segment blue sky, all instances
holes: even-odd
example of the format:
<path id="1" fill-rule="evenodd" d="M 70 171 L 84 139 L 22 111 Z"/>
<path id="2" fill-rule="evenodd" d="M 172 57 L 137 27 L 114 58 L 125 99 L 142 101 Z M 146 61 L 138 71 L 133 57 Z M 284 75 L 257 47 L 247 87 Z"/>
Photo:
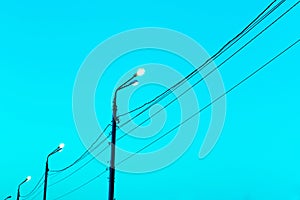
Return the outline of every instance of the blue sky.
<path id="1" fill-rule="evenodd" d="M 189 36 L 201 45 L 211 55 L 242 29 L 270 3 L 270 1 L 153 1 L 149 2 L 133 1 L 116 1 L 112 2 L 90 1 L 53 1 L 49 2 L 31 1 L 11 1 L 0 2 L 0 81 L 1 89 L 0 108 L 1 181 L 0 198 L 4 199 L 8 195 L 16 196 L 17 185 L 28 175 L 32 175 L 32 180 L 22 186 L 22 194 L 29 193 L 43 173 L 46 156 L 62 141 L 66 144 L 64 151 L 51 157 L 50 168 L 57 169 L 66 166 L 86 150 L 80 139 L 73 119 L 72 100 L 73 89 L 77 74 L 84 60 L 97 45 L 114 35 L 131 29 L 147 27 L 161 27 L 175 30 Z M 300 168 L 299 155 L 300 151 L 299 106 L 299 57 L 300 49 L 299 44 L 227 96 L 227 108 L 225 125 L 218 143 L 210 154 L 201 161 L 197 156 L 209 123 L 210 110 L 203 112 L 197 137 L 186 153 L 173 164 L 161 170 L 145 174 L 116 173 L 116 199 L 205 199 L 209 200 L 226 199 L 252 199 L 293 200 L 300 199 Z M 299 38 L 299 5 L 246 49 L 220 69 L 225 88 L 228 89 L 280 51 Z M 188 74 L 191 68 L 184 68 L 184 63 L 173 56 L 149 51 L 145 51 L 130 55 L 112 65 L 108 74 L 122 76 L 119 71 L 134 70 L 138 64 L 155 62 L 169 65 L 184 75 Z M 50 188 L 48 192 L 49 200 L 56 198 L 100 173 L 106 168 L 95 159 L 88 166 L 65 181 Z M 110 105 L 111 82 L 120 79 L 114 76 L 111 80 L 105 78 L 103 83 L 107 88 L 97 88 L 95 110 L 103 128 L 111 120 Z M 107 174 L 63 199 L 107 199 L 108 182 Z M 133 97 L 139 100 L 130 102 L 133 108 L 164 90 L 160 87 L 141 87 Z M 290 6 L 297 1 L 287 1 L 282 7 L 255 30 L 252 36 Z M 204 85 L 195 89 L 202 105 L 208 102 L 206 89 Z M 171 122 L 175 118 L 178 110 L 169 108 Z M 69 173 L 50 177 L 50 184 Z M 226 58 L 234 49 L 216 60 L 216 65 Z M 130 149 L 137 143 L 127 144 L 126 139 L 121 146 Z M 162 140 L 156 147 L 163 147 L 169 140 Z M 123 60 L 130 67 L 121 70 Z M 172 127 L 172 123 L 167 125 L 166 130 Z"/>

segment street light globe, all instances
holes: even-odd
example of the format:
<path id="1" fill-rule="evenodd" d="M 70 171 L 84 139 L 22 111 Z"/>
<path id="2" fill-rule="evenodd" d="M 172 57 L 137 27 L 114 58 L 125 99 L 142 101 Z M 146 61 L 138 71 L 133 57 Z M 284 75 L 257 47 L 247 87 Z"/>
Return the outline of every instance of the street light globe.
<path id="1" fill-rule="evenodd" d="M 60 149 L 63 149 L 65 145 L 64 143 L 61 143 L 59 146 Z"/>
<path id="2" fill-rule="evenodd" d="M 136 86 L 140 83 L 136 80 L 135 79 L 132 83 L 131 81 L 131 85 Z"/>
<path id="3" fill-rule="evenodd" d="M 145 73 L 145 69 L 143 68 L 139 68 L 136 73 L 136 76 L 143 76 Z"/>
<path id="4" fill-rule="evenodd" d="M 27 176 L 26 181 L 30 181 L 31 180 L 31 176 Z"/>

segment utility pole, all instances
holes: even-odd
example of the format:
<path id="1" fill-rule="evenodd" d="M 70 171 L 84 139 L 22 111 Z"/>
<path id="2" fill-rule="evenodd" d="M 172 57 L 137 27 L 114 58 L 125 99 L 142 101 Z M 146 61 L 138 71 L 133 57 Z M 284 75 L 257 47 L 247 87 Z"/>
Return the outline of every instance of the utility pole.
<path id="1" fill-rule="evenodd" d="M 27 176 L 25 180 L 21 182 L 18 186 L 17 195 L 17 200 L 21 199 L 20 198 L 20 189 L 21 185 L 25 183 L 26 182 L 30 181 L 31 180 L 31 176 Z M 11 196 L 9 196 L 5 199 L 7 199 L 11 198 Z"/>
<path id="2" fill-rule="evenodd" d="M 48 177 L 49 167 L 48 165 L 49 161 L 49 157 L 58 152 L 61 152 L 63 149 L 65 145 L 62 142 L 56 149 L 49 154 L 48 155 L 46 161 L 45 175 L 44 182 L 44 189 L 43 200 L 46 200 L 47 194 L 47 189 Z"/>
<path id="3" fill-rule="evenodd" d="M 17 200 L 21 199 L 20 198 L 20 187 L 18 187 L 17 196 Z"/>
<path id="4" fill-rule="evenodd" d="M 116 99 L 116 95 L 118 90 L 116 90 L 114 97 L 113 104 L 113 108 L 112 125 L 111 143 L 111 156 L 110 167 L 109 188 L 109 195 L 108 199 L 110 200 L 114 200 L 114 191 L 115 173 L 115 154 L 116 136 L 116 125 L 117 121 L 116 117 L 117 110 Z"/>
<path id="5" fill-rule="evenodd" d="M 111 156 L 109 172 L 110 172 L 109 181 L 109 191 L 108 200 L 114 200 L 114 194 L 115 174 L 115 156 L 116 138 L 116 125 L 118 121 L 117 112 L 117 104 L 116 99 L 117 101 L 117 95 L 118 91 L 125 88 L 129 86 L 136 86 L 140 83 L 136 80 L 133 80 L 135 77 L 144 75 L 145 71 L 145 69 L 141 68 L 139 68 L 135 74 L 129 79 L 117 88 L 114 94 L 113 102 L 113 106 L 112 111 L 113 109 L 112 124 L 111 143 Z"/>
<path id="6" fill-rule="evenodd" d="M 47 156 L 46 164 L 45 173 L 44 185 L 44 189 L 43 200 L 46 200 L 47 187 L 48 179 L 48 171 L 49 173 L 48 160 L 49 156 Z"/>

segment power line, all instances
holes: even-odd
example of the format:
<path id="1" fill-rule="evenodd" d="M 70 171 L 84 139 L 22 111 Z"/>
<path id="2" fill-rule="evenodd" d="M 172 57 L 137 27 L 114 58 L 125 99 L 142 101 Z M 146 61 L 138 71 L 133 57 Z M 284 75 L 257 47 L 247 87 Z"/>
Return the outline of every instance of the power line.
<path id="1" fill-rule="evenodd" d="M 195 76 L 198 71 L 203 69 L 205 67 L 211 63 L 234 44 L 238 41 L 243 37 L 256 26 L 279 7 L 286 0 L 282 0 L 274 7 L 262 17 L 261 18 L 260 20 L 256 21 L 271 5 L 270 5 L 242 31 L 229 42 L 224 45 L 217 53 L 207 60 L 199 67 L 196 69 L 183 79 L 173 86 L 165 91 L 165 92 L 156 97 L 152 100 L 150 101 L 151 105 L 146 108 L 136 115 L 130 120 L 129 120 L 122 124 L 123 125 L 127 124 L 128 123 L 133 119 L 134 119 L 159 102 L 178 88 L 184 83 L 192 77 Z M 229 43 L 232 42 L 231 44 Z"/>
<path id="2" fill-rule="evenodd" d="M 43 182 L 42 182 L 44 178 L 44 175 L 46 174 L 43 174 L 35 186 L 28 194 L 20 196 L 20 197 L 24 198 L 28 198 L 36 193 L 39 188 L 43 185 Z"/>
<path id="3" fill-rule="evenodd" d="M 31 198 L 31 200 L 32 200 L 36 199 L 39 195 L 43 193 L 43 190 L 39 191 L 36 195 Z M 38 187 L 40 188 L 43 184 L 42 184 Z"/>
<path id="4" fill-rule="evenodd" d="M 297 41 L 279 54 L 273 58 L 264 65 L 248 76 L 229 90 L 225 93 L 200 110 L 189 118 L 171 130 L 168 134 L 192 118 L 197 114 L 207 108 L 214 103 L 230 92 L 244 82 L 253 76 L 259 71 L 265 67 L 299 42 L 299 39 Z M 70 168 L 86 157 L 91 149 L 93 151 L 97 149 L 106 139 L 101 141 L 98 145 L 94 147 L 94 146 L 99 140 L 106 130 L 110 125 L 108 125 L 96 140 L 90 147 L 87 151 L 86 151 L 76 160 L 70 165 L 60 170 L 51 170 L 51 172 L 56 172 L 56 173 L 64 171 Z M 250 24 L 240 33 L 236 36 L 240 37 L 237 41 L 234 39 L 238 37 L 236 37 L 231 40 L 225 45 L 213 56 L 208 61 L 211 62 L 224 52 L 239 40 L 242 36 L 242 35 L 247 33 L 258 24 L 262 21 L 258 22 L 258 20 L 256 25 L 252 27 L 249 31 Z M 92 179 L 78 187 L 65 194 L 61 196 L 56 198 L 57 199 L 63 198 L 65 196 L 74 192 L 84 186 L 88 184 L 105 173 L 106 170 Z M 31 196 L 36 193 L 39 188 L 42 184 L 40 184 L 43 179 L 43 175 L 42 177 L 36 185 L 31 192 L 21 197 L 27 198 L 27 196 Z M 152 103 L 156 100 L 158 100 L 163 97 L 163 93 L 158 96 L 149 102 L 140 107 L 139 109 L 152 102 Z M 140 152 L 159 140 L 167 134 L 165 134 L 153 142 L 144 147 L 137 152 L 136 153 Z M 265 14 L 266 18 L 270 14 L 281 5 L 285 1 L 283 0 L 280 3 L 273 7 L 274 10 L 268 12 L 269 14 Z M 299 3 L 299 1 L 282 15 L 274 21 L 278 20 L 286 14 Z M 86 165 L 94 159 L 94 157 L 70 175 L 66 176 L 69 177 Z M 186 77 L 183 81 L 189 80 L 193 75 Z M 133 110 L 126 113 L 119 116 L 122 116 L 133 112 L 137 110 Z M 54 183 L 53 185 L 66 179 L 66 177 Z M 173 86 L 166 91 L 172 92 Z M 123 159 L 119 164 L 121 164 L 127 160 Z M 273 1 L 266 10 L 276 1 Z M 227 45 L 231 42 L 231 46 Z M 205 63 L 201 66 L 206 66 Z M 218 67 L 224 64 L 224 62 L 219 66 Z M 200 80 L 201 82 L 205 77 Z M 259 16 L 255 19 L 256 21 Z M 105 149 L 98 154 L 103 152 Z M 248 31 L 243 31 L 246 29 Z M 225 62 L 228 60 L 226 58 Z M 197 71 L 200 69 L 198 67 Z M 270 27 L 272 23 L 268 27 Z M 235 54 L 231 55 L 234 56 Z"/>
<path id="5" fill-rule="evenodd" d="M 246 77 L 239 82 L 224 93 L 218 97 L 201 109 L 179 124 L 174 127 L 170 130 L 161 136 L 145 146 L 129 156 L 117 163 L 117 165 L 119 165 L 123 163 L 129 159 L 142 151 L 160 140 L 164 137 L 172 132 L 176 129 L 190 120 L 201 112 L 202 112 L 216 102 L 232 91 L 246 81 L 252 77 L 275 60 L 279 57 L 297 44 L 300 40 L 299 38 L 297 41 L 293 43 L 285 49 L 275 56 L 268 61 L 256 70 Z"/>
<path id="6" fill-rule="evenodd" d="M 276 2 L 274 1 L 258 16 L 241 32 L 235 37 L 224 45 L 212 58 L 217 57 L 220 55 L 229 48 L 235 43 L 242 37 L 247 33 L 251 30 L 264 19 L 281 5 L 284 1 L 285 0 L 282 0 L 274 7 L 264 15 L 262 14 L 264 13 Z M 73 163 L 63 169 L 59 170 L 50 170 L 53 172 L 59 172 L 64 171 L 71 167 L 81 160 L 87 155 L 85 154 L 89 151 L 87 151 Z M 74 173 L 78 171 L 83 167 L 87 165 L 92 159 L 76 170 L 72 173 L 60 180 L 51 185 L 53 185 L 62 181 L 74 174 Z M 92 144 L 91 148 L 96 142 L 97 142 L 100 137 Z M 188 79 L 192 76 L 188 76 L 186 78 Z M 103 132 L 109 127 L 107 126 Z M 263 16 L 260 20 L 259 18 L 263 15 Z M 212 59 L 211 59 L 207 61 L 210 61 L 211 63 Z M 194 73 L 192 71 L 192 73 L 190 75 Z M 196 69 L 194 72 L 197 71 Z M 106 149 L 105 147 L 104 150 Z"/>
<path id="7" fill-rule="evenodd" d="M 58 197 L 57 197 L 54 199 L 52 200 L 57 200 L 62 198 L 66 196 L 71 194 L 72 193 L 73 193 L 87 185 L 97 179 L 104 175 L 107 170 L 107 167 L 104 171 L 99 174 L 83 184 L 77 187 L 62 195 Z"/>
<path id="8" fill-rule="evenodd" d="M 55 198 L 54 200 L 60 199 L 78 190 L 92 182 L 98 178 L 99 178 L 103 175 L 104 175 L 107 170 L 107 167 L 105 170 L 96 176 L 89 180 L 83 184 L 68 192 L 60 196 Z M 31 200 L 33 200 L 37 198 L 40 193 L 41 195 L 42 191 L 39 192 L 39 193 L 34 196 Z"/>
<path id="9" fill-rule="evenodd" d="M 108 124 L 102 132 L 91 145 L 82 155 L 71 164 L 68 166 L 60 170 L 52 170 L 49 172 L 59 173 L 57 172 L 62 172 L 70 168 L 83 159 L 89 154 L 89 151 L 92 152 L 95 150 L 108 139 L 106 138 L 110 136 L 109 135 L 104 138 L 100 143 L 96 145 L 96 144 L 100 139 L 106 131 L 111 125 L 112 124 Z M 44 179 L 44 173 L 41 178 L 40 178 L 38 182 L 35 186 L 28 194 L 21 196 L 22 197 L 26 199 L 30 198 L 32 196 L 40 189 L 43 184 L 42 180 Z M 90 160 L 82 166 L 66 177 L 56 182 L 55 184 L 64 180 L 65 179 L 66 179 L 81 169 L 85 166 L 90 162 L 92 161 L 92 159 Z M 31 199 L 34 199 L 42 192 L 40 192 Z M 52 177 L 55 174 L 51 174 Z M 100 155 L 100 153 L 96 154 L 99 155 Z M 54 185 L 53 183 L 51 186 Z M 105 150 L 101 151 L 102 152 Z M 94 160 L 94 157 L 93 158 Z"/>
<path id="10" fill-rule="evenodd" d="M 289 12 L 299 4 L 299 0 L 297 3 L 292 6 L 282 14 L 273 21 L 261 31 L 252 38 L 241 47 L 237 50 L 220 64 L 219 65 L 204 76 L 190 87 L 184 91 L 177 97 L 174 98 L 174 99 L 164 106 L 157 111 L 155 113 L 148 117 L 138 125 L 131 129 L 120 137 L 117 139 L 119 140 L 126 136 L 128 134 L 132 132 L 155 116 L 167 107 L 173 103 L 178 99 L 185 94 L 190 90 L 201 82 L 215 71 L 222 66 L 234 56 L 239 52 L 242 50 L 257 38 L 272 26 L 277 22 Z M 123 125 L 119 126 L 122 127 Z"/>
<path id="11" fill-rule="evenodd" d="M 112 124 L 108 124 L 102 132 L 93 143 L 82 155 L 71 164 L 64 168 L 59 170 L 50 170 L 50 172 L 59 173 L 57 172 L 62 172 L 70 168 L 86 157 L 89 153 L 91 150 L 91 152 L 95 150 L 97 148 L 107 140 L 107 136 L 99 143 L 101 144 L 99 144 L 95 147 L 93 147 L 99 140 L 104 134 L 106 131 L 111 125 Z"/>
<path id="12" fill-rule="evenodd" d="M 104 152 L 108 147 L 110 145 L 108 145 L 105 147 L 98 153 L 89 160 L 84 164 L 80 167 L 78 168 L 74 171 L 68 175 L 53 183 L 48 186 L 49 187 L 51 187 L 67 179 L 79 171 L 86 166 L 98 156 Z M 108 136 L 109 138 L 109 135 Z"/>
<path id="13" fill-rule="evenodd" d="M 264 29 L 258 34 L 244 45 L 243 47 L 236 51 L 236 52 L 223 62 L 222 63 L 222 64 L 217 67 L 219 67 L 229 60 L 231 58 L 238 52 L 240 51 L 251 42 L 265 31 L 269 28 L 276 22 L 286 14 L 294 7 L 299 3 L 300 2 L 298 2 L 287 11 L 275 20 Z M 280 6 L 284 1 L 282 1 L 278 4 L 261 19 L 257 22 L 257 24 L 259 23 L 272 12 Z M 209 73 L 199 81 L 195 84 L 197 84 L 210 74 L 213 72 L 211 72 Z M 225 48 L 221 48 L 221 50 L 216 54 L 218 54 L 223 51 L 224 51 L 228 50 Z M 225 45 L 227 45 L 234 40 L 232 40 Z M 245 30 L 251 26 L 247 26 L 247 28 L 243 30 Z M 168 104 L 169 106 L 173 101 Z M 183 94 L 184 94 L 187 92 L 185 91 Z M 247 30 L 250 31 L 251 29 Z M 145 122 L 144 120 L 143 124 Z M 106 149 L 105 147 L 104 150 Z M 256 19 L 258 19 L 257 17 Z M 252 29 L 253 27 L 254 27 L 253 25 Z M 215 68 L 214 70 L 216 70 Z"/>
<path id="14" fill-rule="evenodd" d="M 261 13 L 241 32 L 227 43 L 213 56 L 201 65 L 198 69 L 194 70 L 191 74 L 196 71 L 198 71 L 201 67 L 205 67 L 207 62 L 213 62 L 212 58 L 217 56 L 217 54 L 221 55 L 220 52 L 224 53 L 229 47 L 227 46 L 230 42 L 234 41 L 234 38 L 239 38 L 237 37 L 241 36 L 238 40 L 254 28 L 259 23 L 273 12 L 281 5 L 286 1 L 282 0 L 269 11 L 265 13 L 271 6 L 275 1 L 273 2 Z M 280 19 L 289 12 L 297 5 L 298 5 L 299 1 L 291 7 L 285 12 L 271 23 L 255 36 L 251 39 L 244 45 L 234 53 L 230 56 L 217 67 L 221 66 L 235 55 L 249 44 L 255 39 L 269 28 Z M 157 99 L 163 94 L 160 94 L 160 95 L 144 105 L 146 105 L 152 102 L 152 101 L 159 100 L 153 104 L 149 106 L 140 113 L 137 115 L 133 117 L 133 119 L 135 118 L 161 100 L 161 99 Z M 154 114 L 149 118 L 148 118 L 139 125 L 133 129 L 119 137 L 117 140 L 119 140 L 126 136 L 129 133 L 144 123 L 163 109 L 162 107 L 162 109 Z M 210 72 L 204 77 L 198 81 L 190 88 L 183 92 L 180 96 L 184 95 L 187 91 L 196 85 L 200 82 L 215 70 L 217 69 L 215 68 L 214 70 Z M 170 102 L 165 106 L 167 106 L 176 101 L 176 98 Z M 130 120 L 120 125 L 119 128 L 127 124 Z M 170 91 L 170 89 L 169 89 L 165 91 Z M 171 88 L 174 87 L 173 85 Z M 261 17 L 260 19 L 258 18 Z M 130 110 L 129 113 L 131 112 Z"/>
<path id="15" fill-rule="evenodd" d="M 134 117 L 120 125 L 121 128 L 136 118 L 156 104 L 166 97 L 174 91 L 181 86 L 180 83 L 184 84 L 183 83 L 191 78 L 195 75 L 198 70 L 201 70 L 208 65 L 215 59 L 230 48 L 233 45 L 248 33 L 256 26 L 260 23 L 286 1 L 282 0 L 270 10 L 266 13 L 264 12 L 270 8 L 270 6 L 275 2 L 273 2 L 257 17 L 241 32 L 239 34 L 223 46 L 217 53 L 206 61 L 199 67 L 183 79 L 177 83 L 178 87 L 176 87 L 173 89 L 171 88 L 175 86 L 173 86 L 169 89 L 163 93 L 167 93 L 163 96 L 162 94 L 155 98 L 156 100 L 151 103 L 151 105 L 150 105 L 134 116 Z M 118 140 L 119 140 L 126 136 L 127 133 L 118 138 Z M 152 118 L 150 117 L 141 123 L 140 125 Z M 136 129 L 138 126 L 134 128 L 130 131 L 130 132 Z M 163 107 L 161 110 L 154 114 L 154 115 L 163 110 Z M 168 105 L 176 101 L 176 98 L 175 100 L 168 104 Z M 229 59 L 224 62 L 226 62 L 230 59 L 232 58 L 230 57 Z M 250 42 L 245 45 L 246 47 Z M 230 42 L 233 42 L 231 45 Z M 261 31 L 264 32 L 265 30 Z M 255 38 L 258 37 L 257 35 Z M 235 42 L 234 40 L 236 38 Z M 265 13 L 264 15 L 262 14 Z M 267 29 L 270 27 L 266 28 Z"/>
<path id="16" fill-rule="evenodd" d="M 149 104 L 152 104 L 133 117 L 133 119 L 135 118 L 147 110 L 162 99 L 164 98 L 175 90 L 179 87 L 198 72 L 200 70 L 212 62 L 239 40 L 260 23 L 268 16 L 273 12 L 281 5 L 286 1 L 282 0 L 268 12 L 264 13 L 277 1 L 274 1 L 267 6 L 259 15 L 238 34 L 232 39 L 224 45 L 221 49 L 210 58 L 207 60 L 199 67 L 193 71 L 188 75 L 177 83 L 150 101 L 135 109 L 126 113 L 119 115 L 119 117 L 129 114 L 140 109 Z M 128 120 L 128 121 L 123 124 L 126 124 L 128 123 L 132 120 Z"/>

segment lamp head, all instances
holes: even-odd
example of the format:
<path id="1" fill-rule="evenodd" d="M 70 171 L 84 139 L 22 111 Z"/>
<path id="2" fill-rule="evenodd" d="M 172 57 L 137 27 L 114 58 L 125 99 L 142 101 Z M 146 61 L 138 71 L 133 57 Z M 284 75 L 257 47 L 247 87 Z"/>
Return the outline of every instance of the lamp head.
<path id="1" fill-rule="evenodd" d="M 26 178 L 26 182 L 30 181 L 31 180 L 31 176 L 27 176 Z"/>
<path id="2" fill-rule="evenodd" d="M 136 86 L 140 83 L 136 80 L 135 80 L 131 82 L 130 85 L 135 86 Z"/>
<path id="3" fill-rule="evenodd" d="M 145 73 L 145 69 L 143 68 L 139 68 L 136 73 L 135 76 L 143 76 Z"/>
<path id="4" fill-rule="evenodd" d="M 62 143 L 58 146 L 60 149 L 63 149 L 65 145 L 66 144 Z"/>

